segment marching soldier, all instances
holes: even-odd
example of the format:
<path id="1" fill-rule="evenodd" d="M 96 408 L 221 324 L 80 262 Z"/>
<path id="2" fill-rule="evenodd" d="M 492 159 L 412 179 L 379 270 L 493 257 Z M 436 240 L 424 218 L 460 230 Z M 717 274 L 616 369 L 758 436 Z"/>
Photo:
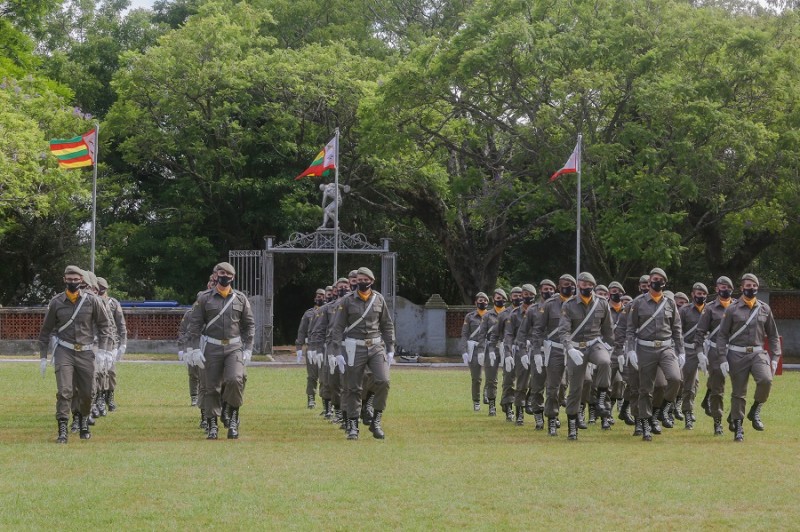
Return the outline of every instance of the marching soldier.
<path id="1" fill-rule="evenodd" d="M 482 375 L 482 367 L 478 360 L 478 353 L 477 348 L 479 344 L 478 336 L 481 325 L 482 318 L 487 311 L 489 298 L 484 292 L 478 292 L 475 297 L 475 301 L 476 309 L 466 314 L 462 328 L 461 345 L 463 352 L 462 357 L 465 364 L 470 368 L 473 409 L 477 413 L 480 409 L 480 399 Z"/>
<path id="2" fill-rule="evenodd" d="M 218 419 L 222 410 L 221 400 L 230 406 L 230 414 L 227 439 L 237 439 L 239 435 L 240 417 L 239 412 L 243 399 L 245 365 L 251 360 L 254 340 L 255 325 L 252 311 L 247 296 L 231 288 L 236 274 L 234 267 L 226 262 L 221 262 L 213 268 L 217 275 L 217 286 L 199 294 L 190 315 L 187 335 L 190 345 L 199 347 L 201 359 L 205 364 L 206 388 L 204 407 L 208 429 L 207 439 L 218 439 Z"/>
<path id="3" fill-rule="evenodd" d="M 613 339 L 610 311 L 606 299 L 593 293 L 597 282 L 589 272 L 581 272 L 578 277 L 578 295 L 564 302 L 561 307 L 561 316 L 557 335 L 568 356 L 566 361 L 569 382 L 567 404 L 568 428 L 568 440 L 578 440 L 578 415 L 587 365 L 590 362 L 596 366 L 598 398 L 597 405 L 598 414 L 603 418 L 611 414 L 606 410 L 606 397 L 610 383 L 610 350 Z"/>
<path id="4" fill-rule="evenodd" d="M 705 305 L 708 289 L 703 283 L 698 282 L 693 284 L 692 293 L 692 303 L 685 305 L 679 309 L 683 332 L 683 343 L 686 355 L 686 362 L 682 370 L 683 374 L 683 393 L 680 402 L 686 430 L 692 430 L 694 425 L 694 416 L 693 411 L 697 388 L 697 381 L 698 369 L 707 372 L 707 360 L 704 355 L 702 361 L 699 355 L 702 351 L 702 343 L 697 341 L 699 337 L 697 331 Z"/>
<path id="5" fill-rule="evenodd" d="M 113 341 L 110 321 L 101 301 L 93 295 L 79 288 L 83 280 L 83 270 L 71 265 L 66 267 L 63 279 L 66 285 L 66 290 L 52 298 L 49 304 L 39 336 L 40 350 L 40 371 L 45 375 L 48 352 L 52 347 L 57 386 L 56 418 L 58 425 L 57 443 L 67 443 L 67 426 L 74 394 L 78 399 L 78 419 L 81 440 L 91 438 L 88 421 L 92 400 L 91 394 L 95 376 L 95 356 L 111 357 L 109 350 Z"/>
<path id="6" fill-rule="evenodd" d="M 530 382 L 530 356 L 525 345 L 521 348 L 515 342 L 521 324 L 526 318 L 528 312 L 535 307 L 536 289 L 532 284 L 525 284 L 521 286 L 520 296 L 521 294 L 520 305 L 510 311 L 509 316 L 504 320 L 503 331 L 503 341 L 506 353 L 505 371 L 503 385 L 503 396 L 501 400 L 501 404 L 505 402 L 508 394 L 508 402 L 517 408 L 514 418 L 517 426 L 522 426 L 524 422 L 525 404 Z M 513 358 L 509 362 L 508 355 L 509 350 Z M 508 413 L 511 413 L 512 406 L 508 406 Z"/>
<path id="7" fill-rule="evenodd" d="M 503 357 L 500 363 L 503 368 L 501 407 L 506 417 L 506 421 L 511 422 L 515 420 L 513 409 L 515 396 L 514 388 L 515 372 L 516 366 L 519 362 L 519 356 L 514 348 L 513 341 L 520 321 L 522 306 L 522 287 L 513 287 L 511 291 L 511 305 L 504 314 L 504 318 L 497 323 L 497 336 L 504 345 Z M 517 416 L 518 425 L 522 425 L 525 419 Z"/>
<path id="8" fill-rule="evenodd" d="M 345 374 L 345 402 L 348 415 L 347 426 L 347 440 L 357 440 L 359 433 L 359 414 L 361 410 L 363 375 L 365 368 L 369 367 L 373 375 L 374 397 L 374 415 L 369 428 L 376 439 L 383 439 L 385 435 L 382 426 L 382 414 L 386 406 L 390 386 L 389 369 L 394 356 L 394 327 L 388 306 L 382 295 L 372 289 L 375 277 L 370 268 L 362 267 L 357 270 L 358 290 L 345 295 L 339 302 L 334 319 L 331 341 L 340 366 L 348 365 Z M 340 354 L 343 347 L 347 357 Z"/>
<path id="9" fill-rule="evenodd" d="M 715 288 L 718 296 L 715 300 L 705 305 L 695 333 L 695 343 L 700 343 L 702 351 L 697 351 L 699 367 L 706 365 L 708 369 L 707 389 L 706 396 L 701 403 L 707 415 L 713 418 L 714 425 L 714 436 L 721 436 L 723 432 L 722 424 L 723 406 L 723 396 L 726 376 L 721 372 L 721 364 L 724 358 L 718 357 L 717 336 L 724 313 L 729 306 L 737 300 L 732 298 L 733 288 L 733 283 L 728 277 L 722 276 L 717 279 Z M 733 429 L 732 422 L 729 427 Z"/>
<path id="10" fill-rule="evenodd" d="M 109 284 L 103 277 L 98 277 L 99 295 L 106 303 L 109 315 L 115 326 L 114 347 L 114 360 L 108 372 L 108 380 L 104 398 L 109 412 L 116 411 L 115 395 L 115 391 L 117 379 L 116 368 L 116 361 L 122 360 L 126 352 L 127 346 L 127 332 L 125 318 L 120 304 L 118 300 L 108 295 Z"/>
<path id="11" fill-rule="evenodd" d="M 314 306 L 305 311 L 301 319 L 296 340 L 296 347 L 297 363 L 302 362 L 304 345 L 306 348 L 306 359 L 307 381 L 306 391 L 307 399 L 307 407 L 312 410 L 315 406 L 315 398 L 319 376 L 319 368 L 317 362 L 317 353 L 308 349 L 308 337 L 311 329 L 310 325 L 318 309 L 324 304 L 325 294 L 324 289 L 317 289 L 314 301 Z"/>
<path id="12" fill-rule="evenodd" d="M 622 375 L 622 367 L 619 366 L 619 360 L 616 351 L 612 353 L 611 362 L 611 382 L 610 399 L 607 406 L 607 411 L 611 411 L 615 402 L 619 404 L 621 413 L 623 408 L 622 408 L 625 385 Z M 614 281 L 609 284 L 609 307 L 611 315 L 612 325 L 612 329 L 616 339 L 616 332 L 622 313 L 623 307 L 622 298 L 625 294 L 624 287 L 618 281 Z M 613 424 L 613 420 L 609 417 L 608 423 Z"/>
<path id="13" fill-rule="evenodd" d="M 634 301 L 629 311 L 626 331 L 628 350 L 628 363 L 638 370 L 639 380 L 639 412 L 643 441 L 652 441 L 652 421 L 659 416 L 653 407 L 654 391 L 657 369 L 661 367 L 667 382 L 665 394 L 666 400 L 671 403 L 675 400 L 681 379 L 680 371 L 685 361 L 685 354 L 683 350 L 681 321 L 674 300 L 663 295 L 663 290 L 668 280 L 665 272 L 659 268 L 653 268 L 650 273 L 650 291 Z M 654 432 L 658 434 L 659 427 Z"/>
<path id="14" fill-rule="evenodd" d="M 756 385 L 754 401 L 747 415 L 755 430 L 763 432 L 764 428 L 760 415 L 763 404 L 768 400 L 774 375 L 781 355 L 780 339 L 774 318 L 770 306 L 756 298 L 759 285 L 758 279 L 752 272 L 742 275 L 741 284 L 742 297 L 726 309 L 719 329 L 717 345 L 718 357 L 722 362 L 720 366 L 723 376 L 729 373 L 731 378 L 731 416 L 735 432 L 734 441 L 739 442 L 743 441 L 743 425 L 749 376 L 752 375 Z M 765 338 L 769 342 L 769 351 L 764 349 Z"/>
<path id="15" fill-rule="evenodd" d="M 493 294 L 493 306 L 483 315 L 479 333 L 478 358 L 479 363 L 484 369 L 485 374 L 484 397 L 489 405 L 489 416 L 496 416 L 497 373 L 503 358 L 503 350 L 498 356 L 498 350 L 503 348 L 497 333 L 497 325 L 500 320 L 500 315 L 506 310 L 505 303 L 507 296 L 503 289 L 497 287 Z"/>

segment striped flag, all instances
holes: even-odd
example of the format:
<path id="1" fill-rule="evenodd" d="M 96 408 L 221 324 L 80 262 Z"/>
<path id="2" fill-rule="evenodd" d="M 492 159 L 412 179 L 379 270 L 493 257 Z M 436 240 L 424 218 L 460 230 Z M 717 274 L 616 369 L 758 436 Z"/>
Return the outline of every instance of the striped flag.
<path id="1" fill-rule="evenodd" d="M 328 175 L 329 171 L 336 168 L 337 137 L 334 137 L 318 154 L 315 159 L 307 169 L 294 179 L 298 180 L 306 176 L 318 177 Z"/>
<path id="2" fill-rule="evenodd" d="M 97 139 L 96 130 L 93 129 L 83 135 L 68 139 L 54 139 L 50 141 L 50 151 L 56 156 L 59 161 L 59 166 L 63 168 L 76 168 L 94 165 L 97 151 L 96 148 Z"/>
<path id="3" fill-rule="evenodd" d="M 569 173 L 580 173 L 581 151 L 581 141 L 580 137 L 574 149 L 565 165 L 551 176 L 549 181 L 551 182 L 558 178 L 561 175 Z"/>

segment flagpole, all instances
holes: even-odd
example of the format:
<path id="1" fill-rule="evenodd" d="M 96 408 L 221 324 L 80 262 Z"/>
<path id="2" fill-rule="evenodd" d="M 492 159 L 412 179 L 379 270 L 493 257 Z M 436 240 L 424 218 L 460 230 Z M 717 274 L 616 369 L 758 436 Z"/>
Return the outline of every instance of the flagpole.
<path id="1" fill-rule="evenodd" d="M 338 237 L 339 199 L 340 195 L 339 190 L 339 130 L 338 126 L 335 130 L 335 192 L 334 196 L 335 206 L 334 231 L 334 253 L 333 276 L 333 284 L 335 287 L 338 277 L 338 252 L 339 244 Z"/>
<path id="2" fill-rule="evenodd" d="M 578 134 L 578 150 L 576 163 L 577 165 L 577 220 L 576 224 L 577 228 L 576 235 L 576 280 L 580 272 L 581 250 L 581 170 L 582 148 L 582 135 Z"/>
<path id="3" fill-rule="evenodd" d="M 91 240 L 90 263 L 90 269 L 94 274 L 95 268 L 96 233 L 97 182 L 97 166 L 99 150 L 99 131 L 100 127 L 99 122 L 95 122 L 95 140 L 93 166 L 92 195 L 92 221 Z"/>

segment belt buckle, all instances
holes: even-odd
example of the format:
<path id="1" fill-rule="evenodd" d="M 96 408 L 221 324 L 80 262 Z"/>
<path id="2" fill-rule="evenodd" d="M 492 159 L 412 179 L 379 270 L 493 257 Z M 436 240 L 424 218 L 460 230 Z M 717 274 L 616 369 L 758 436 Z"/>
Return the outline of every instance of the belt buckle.
<path id="1" fill-rule="evenodd" d="M 229 339 L 222 339 L 221 341 L 221 345 L 224 346 L 225 346 L 229 345 L 230 341 Z"/>
<path id="2" fill-rule="evenodd" d="M 654 347 L 661 347 L 663 342 L 664 341 L 657 340 L 655 341 L 654 342 Z"/>
<path id="3" fill-rule="evenodd" d="M 752 347 L 746 347 L 745 352 L 749 354 L 753 353 L 754 348 Z"/>
<path id="4" fill-rule="evenodd" d="M 84 346 L 82 344 L 76 343 L 74 344 L 73 345 L 73 350 L 76 351 L 82 351 Z"/>
<path id="5" fill-rule="evenodd" d="M 367 347 L 369 347 L 373 345 L 373 339 L 369 338 L 364 340 L 365 344 L 363 344 Z"/>
<path id="6" fill-rule="evenodd" d="M 587 346 L 587 342 L 583 341 L 578 343 L 579 348 L 586 348 Z"/>

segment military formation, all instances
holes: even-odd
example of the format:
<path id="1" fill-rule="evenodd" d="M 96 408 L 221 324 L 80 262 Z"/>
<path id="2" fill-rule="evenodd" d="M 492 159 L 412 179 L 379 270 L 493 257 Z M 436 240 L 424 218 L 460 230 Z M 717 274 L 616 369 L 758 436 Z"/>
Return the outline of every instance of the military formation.
<path id="1" fill-rule="evenodd" d="M 483 291 L 475 295 L 475 309 L 465 316 L 461 337 L 463 363 L 470 368 L 472 409 L 479 413 L 482 403 L 488 406 L 488 416 L 496 416 L 498 374 L 503 374 L 500 404 L 506 420 L 522 427 L 526 414 L 533 416 L 536 430 L 545 430 L 555 438 L 561 426 L 560 409 L 565 409 L 568 440 L 578 440 L 578 431 L 599 420 L 603 431 L 615 424 L 613 409 L 616 405 L 618 419 L 635 428 L 633 434 L 649 442 L 665 428 L 673 428 L 676 420 L 684 422 L 685 430 L 695 429 L 695 405 L 701 374 L 707 374 L 707 391 L 700 407 L 713 419 L 713 435 L 723 435 L 725 381 L 730 378 L 731 393 L 730 408 L 726 421 L 735 441 L 743 441 L 745 417 L 756 431 L 765 430 L 760 411 L 768 398 L 782 349 L 771 307 L 757 298 L 759 280 L 750 272 L 741 278 L 739 299 L 733 299 L 734 283 L 724 275 L 715 282 L 716 298 L 708 301 L 709 291 L 703 283 L 694 283 L 690 295 L 667 291 L 668 276 L 662 268 L 655 268 L 639 279 L 640 293 L 631 299 L 618 281 L 600 286 L 590 272 L 580 273 L 577 278 L 565 273 L 555 283 L 547 278 L 539 283 L 539 297 L 532 283 L 511 289 L 511 306 L 504 290 L 497 288 L 490 299 Z M 750 409 L 746 409 L 747 389 L 751 374 L 757 388 Z"/>

